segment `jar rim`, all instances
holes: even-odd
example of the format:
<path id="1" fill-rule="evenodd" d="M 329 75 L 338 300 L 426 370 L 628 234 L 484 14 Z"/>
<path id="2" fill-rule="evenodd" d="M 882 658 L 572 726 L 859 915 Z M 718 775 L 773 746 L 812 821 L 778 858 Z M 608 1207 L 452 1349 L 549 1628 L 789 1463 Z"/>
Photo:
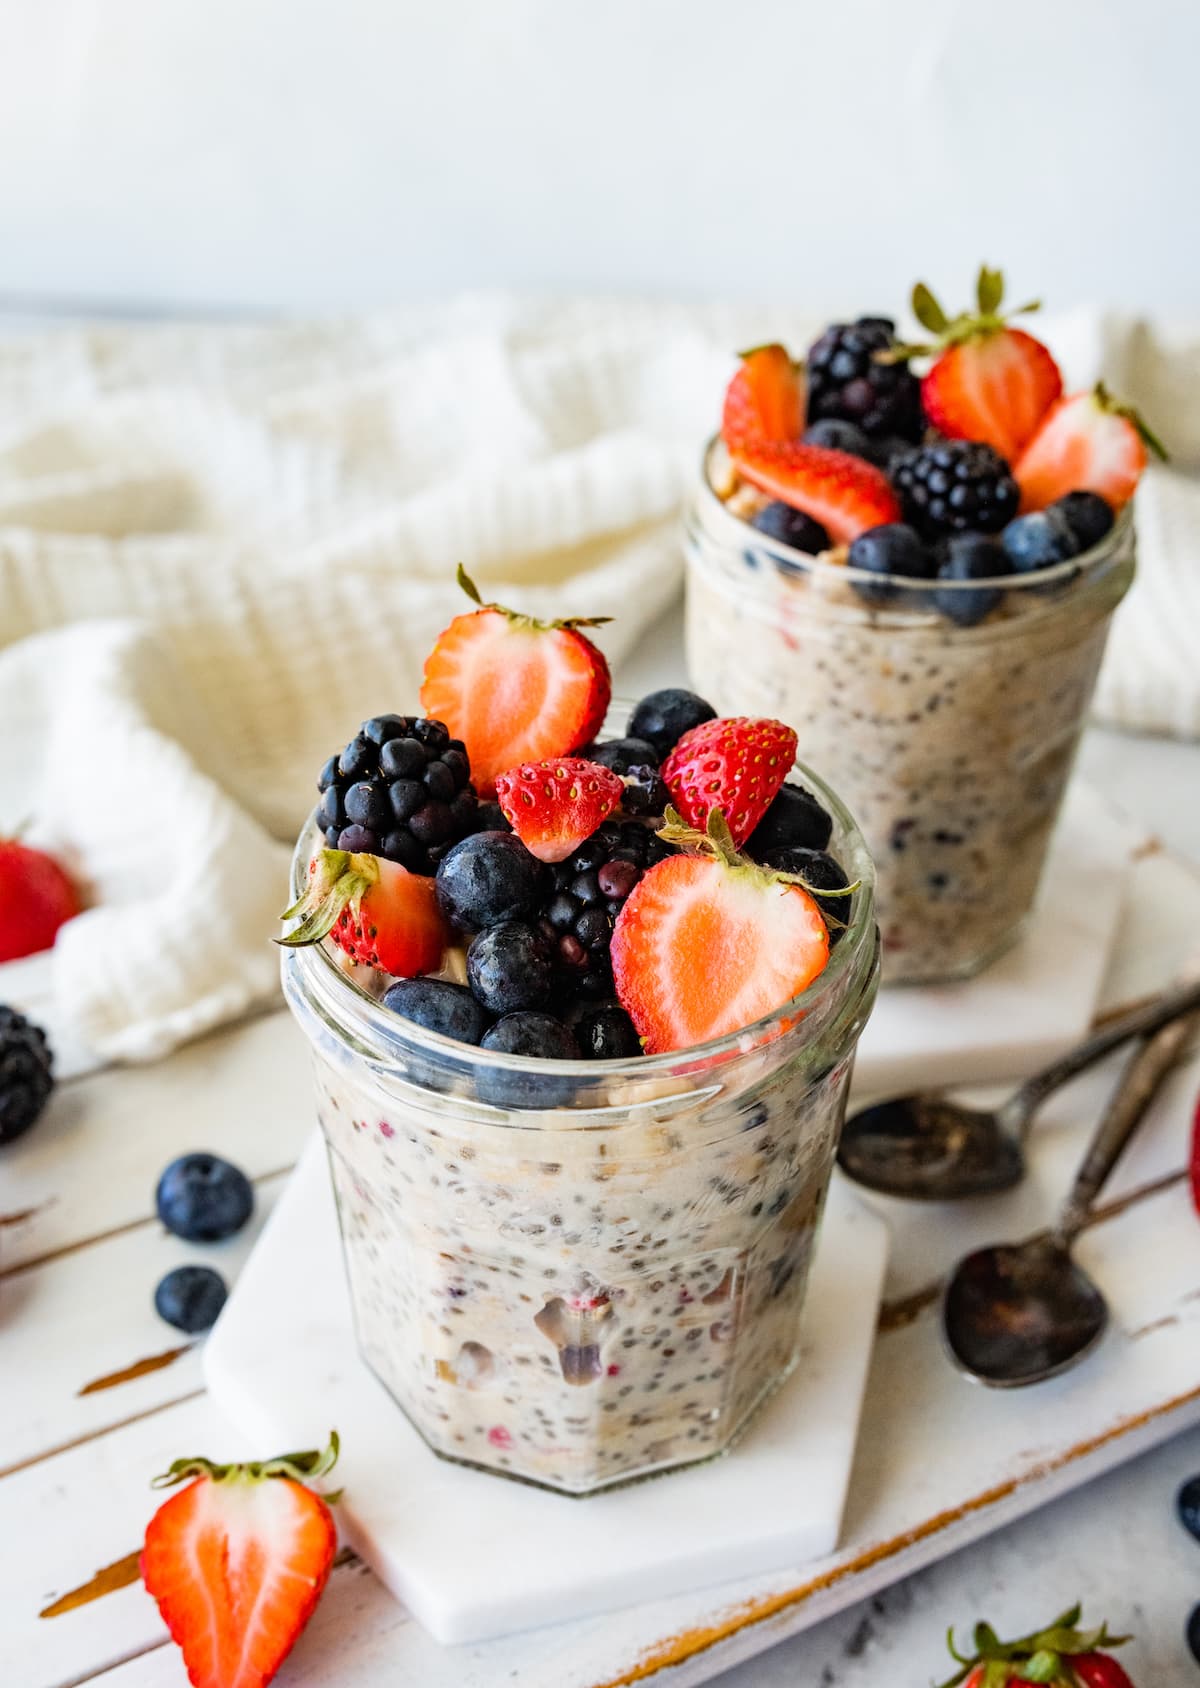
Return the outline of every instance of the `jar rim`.
<path id="1" fill-rule="evenodd" d="M 539 1058 L 486 1050 L 428 1030 L 386 1008 L 346 973 L 327 943 L 284 951 L 284 969 L 298 968 L 306 988 L 313 992 L 340 1033 L 368 1046 L 378 1057 L 442 1057 L 471 1072 L 502 1072 L 585 1083 L 625 1079 L 649 1081 L 708 1069 L 759 1049 L 803 1023 L 812 1031 L 812 1041 L 826 1030 L 833 1015 L 819 1011 L 842 1001 L 839 987 L 861 970 L 863 990 L 869 988 L 875 942 L 874 871 L 866 844 L 852 816 L 829 786 L 803 763 L 796 761 L 792 768 L 828 810 L 845 842 L 843 867 L 859 887 L 853 896 L 850 919 L 823 970 L 806 989 L 748 1026 L 678 1051 L 603 1060 Z M 291 866 L 293 895 L 302 895 L 313 851 L 324 846 L 314 809 L 298 839 Z M 613 699 L 614 713 L 633 708 L 626 700 Z"/>
<path id="2" fill-rule="evenodd" d="M 1073 581 L 1120 552 L 1133 527 L 1132 501 L 1118 511 L 1112 528 L 1097 544 L 1067 560 L 1039 570 L 960 581 L 893 575 L 886 577 L 902 591 L 917 598 L 917 603 L 908 606 L 918 613 L 936 614 L 931 603 L 927 612 L 919 597 L 928 593 L 969 595 L 1001 589 L 1006 593 L 1041 595 L 1055 586 Z M 880 575 L 831 559 L 828 553 L 815 555 L 798 550 L 755 529 L 741 517 L 730 511 L 714 489 L 711 473 L 714 455 L 727 451 L 720 433 L 710 437 L 703 450 L 700 468 L 700 494 L 706 514 L 754 534 L 754 544 L 795 572 L 831 582 L 862 583 L 879 588 Z M 962 630 L 972 634 L 978 630 L 970 626 Z"/>

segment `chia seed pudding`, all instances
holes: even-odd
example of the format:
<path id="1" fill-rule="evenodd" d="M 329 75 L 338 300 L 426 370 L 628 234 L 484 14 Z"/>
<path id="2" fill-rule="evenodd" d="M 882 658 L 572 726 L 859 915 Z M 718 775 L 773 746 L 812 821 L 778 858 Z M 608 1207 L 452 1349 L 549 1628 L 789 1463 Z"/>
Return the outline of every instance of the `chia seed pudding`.
<path id="1" fill-rule="evenodd" d="M 726 1451 L 756 1408 L 795 1367 L 806 1282 L 842 1119 L 856 1043 L 872 1003 L 879 973 L 870 858 L 849 814 L 818 779 L 799 771 L 833 816 L 836 857 L 858 882 L 844 932 L 821 975 L 798 997 L 744 1030 L 682 1051 L 625 1060 L 547 1061 L 461 1044 L 387 1011 L 359 968 L 348 968 L 328 943 L 283 952 L 284 993 L 313 1047 L 319 1117 L 329 1153 L 358 1340 L 364 1359 L 436 1454 L 577 1496 Z M 294 873 L 298 892 L 320 835 L 312 823 L 298 845 Z"/>
<path id="2" fill-rule="evenodd" d="M 1093 691 L 1112 613 L 1133 579 L 1135 534 L 1128 508 L 1099 545 L 1068 563 L 1001 581 L 899 580 L 885 602 L 868 604 L 850 582 L 873 583 L 845 565 L 844 549 L 808 556 L 749 526 L 749 520 L 767 500 L 732 477 L 720 441 L 706 450 L 701 483 L 686 517 L 688 666 L 717 709 L 777 715 L 796 729 L 804 757 L 834 777 L 874 856 L 885 982 L 925 982 L 971 976 L 1011 945 L 1027 920 Z M 972 625 L 959 625 L 934 598 L 986 592 L 997 601 Z"/>

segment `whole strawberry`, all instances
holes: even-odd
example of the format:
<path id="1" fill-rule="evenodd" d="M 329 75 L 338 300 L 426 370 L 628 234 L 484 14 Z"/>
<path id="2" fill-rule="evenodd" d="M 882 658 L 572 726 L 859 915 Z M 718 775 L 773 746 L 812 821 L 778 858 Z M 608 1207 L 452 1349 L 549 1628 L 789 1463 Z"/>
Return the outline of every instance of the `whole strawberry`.
<path id="1" fill-rule="evenodd" d="M 328 1447 L 256 1463 L 219 1465 L 202 1458 L 178 1459 L 153 1486 L 164 1487 L 193 1479 L 160 1507 L 148 1525 L 140 1561 L 141 1575 L 183 1657 L 193 1688 L 263 1688 L 272 1680 L 310 1618 L 327 1581 L 336 1549 L 336 1531 L 327 1500 L 306 1486 L 332 1469 L 338 1455 L 338 1437 L 333 1431 Z"/>
<path id="2" fill-rule="evenodd" d="M 660 770 L 675 806 L 689 825 L 703 833 L 712 810 L 723 811 L 735 846 L 739 847 L 750 837 L 783 784 L 796 756 L 797 734 L 779 720 L 733 717 L 705 721 L 682 736 Z"/>
<path id="3" fill-rule="evenodd" d="M 1009 1642 L 1002 1642 L 988 1623 L 976 1624 L 973 1636 L 974 1653 L 968 1657 L 957 1651 L 952 1630 L 948 1639 L 949 1650 L 961 1668 L 939 1688 L 1034 1688 L 1135 1688 L 1128 1674 L 1106 1649 L 1124 1644 L 1130 1637 L 1109 1635 L 1106 1625 L 1090 1630 L 1078 1629 L 1082 1609 L 1078 1603 L 1045 1628 Z"/>
<path id="4" fill-rule="evenodd" d="M 52 946 L 59 927 L 80 911 L 79 898 L 71 882 L 59 864 L 47 853 L 12 839 L 0 839 L 0 963 L 44 951 Z"/>
<path id="5" fill-rule="evenodd" d="M 906 358 L 934 354 L 934 361 L 922 381 L 921 396 L 926 418 L 940 433 L 950 438 L 983 442 L 993 447 L 1007 463 L 1012 465 L 1062 391 L 1062 378 L 1051 352 L 1033 336 L 1009 325 L 1009 316 L 1038 309 L 1035 301 L 1003 316 L 1000 311 L 1004 290 L 1002 273 L 983 266 L 977 281 L 977 310 L 949 318 L 928 287 L 921 282 L 913 289 L 912 309 L 919 322 L 935 337 L 932 344 L 900 348 L 896 355 Z"/>

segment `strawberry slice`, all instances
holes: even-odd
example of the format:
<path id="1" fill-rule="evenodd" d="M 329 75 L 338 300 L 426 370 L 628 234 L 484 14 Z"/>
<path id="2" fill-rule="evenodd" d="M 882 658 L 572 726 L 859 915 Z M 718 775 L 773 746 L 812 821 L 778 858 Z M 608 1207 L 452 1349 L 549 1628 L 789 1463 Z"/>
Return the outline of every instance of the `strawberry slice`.
<path id="1" fill-rule="evenodd" d="M 70 880 L 55 859 L 44 852 L 13 839 L 0 839 L 0 963 L 40 952 L 51 947 L 59 927 L 80 911 L 80 900 Z"/>
<path id="2" fill-rule="evenodd" d="M 803 429 L 804 405 L 801 384 L 796 366 L 781 343 L 771 343 L 741 354 L 741 365 L 731 380 L 725 395 L 722 424 L 722 437 L 731 449 L 738 443 L 786 442 L 797 440 Z"/>
<path id="3" fill-rule="evenodd" d="M 924 283 L 913 289 L 912 308 L 919 321 L 936 337 L 933 345 L 900 347 L 901 357 L 939 353 L 921 384 L 922 405 L 931 424 L 947 437 L 987 442 L 1012 464 L 1062 390 L 1062 376 L 1049 350 L 1028 332 L 1008 326 L 1008 317 L 999 313 L 1004 291 L 1003 274 L 983 266 L 977 282 L 977 311 L 950 318 Z M 1036 300 L 1008 314 L 1013 315 L 1038 309 Z"/>
<path id="4" fill-rule="evenodd" d="M 760 490 L 806 513 L 824 527 L 835 543 L 850 543 L 867 528 L 901 520 L 900 503 L 883 470 L 847 452 L 793 441 L 788 443 L 742 441 L 731 449 L 731 459 L 742 477 Z"/>
<path id="5" fill-rule="evenodd" d="M 309 883 L 302 897 L 280 917 L 284 920 L 299 917 L 300 924 L 276 942 L 288 947 L 302 947 L 320 942 L 327 936 L 355 961 L 398 977 L 412 977 L 438 969 L 452 936 L 437 902 L 435 878 L 410 872 L 402 866 L 373 855 L 324 848 L 310 862 Z"/>
<path id="6" fill-rule="evenodd" d="M 662 766 L 662 775 L 677 809 L 688 824 L 703 833 L 713 809 L 723 813 L 735 846 L 740 846 L 753 832 L 782 785 L 795 759 L 797 734 L 778 720 L 737 717 L 706 721 L 684 733 Z"/>
<path id="7" fill-rule="evenodd" d="M 593 739 L 608 709 L 612 684 L 604 654 L 577 629 L 602 625 L 608 617 L 540 621 L 494 604 L 483 604 L 477 589 L 460 565 L 457 580 L 479 608 L 454 619 L 437 640 L 426 661 L 420 699 L 425 714 L 445 723 L 452 735 L 465 743 L 476 788 L 484 798 L 494 794 L 496 775 L 525 761 L 535 762 L 567 755 Z"/>
<path id="8" fill-rule="evenodd" d="M 1064 398 L 1049 411 L 1015 467 L 1015 476 L 1021 489 L 1021 511 L 1043 508 L 1068 492 L 1085 489 L 1102 495 L 1116 511 L 1131 498 L 1147 462 L 1147 446 L 1165 461 L 1165 450 L 1134 408 L 1116 402 L 1101 382 L 1091 391 Z"/>
<path id="9" fill-rule="evenodd" d="M 610 769 L 584 759 L 569 757 L 535 763 L 524 763 L 497 776 L 496 793 L 502 811 L 527 849 L 545 863 L 558 863 L 573 853 L 619 805 L 624 795 L 624 781 Z"/>
<path id="10" fill-rule="evenodd" d="M 661 836 L 705 852 L 672 856 L 650 868 L 633 890 L 617 918 L 609 949 L 617 994 L 650 1055 L 691 1047 L 746 1027 L 788 1003 L 820 974 L 829 959 L 829 935 L 816 903 L 794 876 L 773 874 L 736 855 L 721 815 L 714 815 L 705 836 L 678 824 L 670 812 Z"/>
<path id="11" fill-rule="evenodd" d="M 336 1529 L 326 1500 L 305 1485 L 331 1470 L 339 1452 L 336 1431 L 327 1449 L 283 1456 L 263 1463 L 219 1466 L 203 1458 L 178 1460 L 154 1485 L 160 1487 L 195 1479 L 161 1506 L 149 1523 L 140 1560 L 141 1575 L 184 1659 L 190 1682 L 197 1688 L 262 1688 L 271 1681 L 311 1616 L 329 1576 L 336 1545 Z"/>

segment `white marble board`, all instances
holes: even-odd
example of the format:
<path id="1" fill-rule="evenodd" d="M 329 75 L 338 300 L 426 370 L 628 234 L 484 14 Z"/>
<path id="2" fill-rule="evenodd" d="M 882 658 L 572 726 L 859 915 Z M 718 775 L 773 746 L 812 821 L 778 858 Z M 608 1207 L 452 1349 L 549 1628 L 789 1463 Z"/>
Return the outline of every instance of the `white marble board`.
<path id="1" fill-rule="evenodd" d="M 833 1185 L 814 1267 L 800 1363 L 728 1456 L 687 1471 L 579 1500 L 452 1465 L 433 1455 L 356 1353 L 324 1146 L 314 1137 L 204 1350 L 205 1379 L 216 1402 L 242 1433 L 264 1448 L 304 1445 L 336 1425 L 345 1447 L 337 1478 L 346 1488 L 339 1512 L 342 1534 L 426 1628 L 444 1642 L 478 1641 L 541 1624 L 556 1623 L 818 1557 L 836 1546 L 887 1259 L 886 1226 L 845 1187 Z"/>

